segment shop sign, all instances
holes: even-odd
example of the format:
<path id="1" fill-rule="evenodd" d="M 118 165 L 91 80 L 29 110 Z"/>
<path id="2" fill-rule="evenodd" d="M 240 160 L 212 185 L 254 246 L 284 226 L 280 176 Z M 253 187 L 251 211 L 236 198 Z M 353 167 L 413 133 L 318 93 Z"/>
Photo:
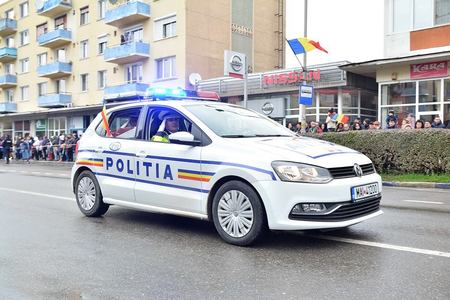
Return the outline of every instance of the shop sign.
<path id="1" fill-rule="evenodd" d="M 244 77 L 246 70 L 246 58 L 245 54 L 237 52 L 226 50 L 225 49 L 224 56 L 224 75 L 242 79 Z"/>
<path id="2" fill-rule="evenodd" d="M 35 124 L 36 124 L 36 130 L 39 131 L 46 130 L 46 120 L 37 120 Z"/>
<path id="3" fill-rule="evenodd" d="M 410 78 L 413 79 L 417 79 L 448 76 L 448 66 L 447 61 L 442 61 L 440 62 L 435 62 L 418 64 L 414 64 L 410 65 Z"/>
<path id="4" fill-rule="evenodd" d="M 320 69 L 318 70 L 305 72 L 299 71 L 294 71 L 286 73 L 275 74 L 269 75 L 263 75 L 263 83 L 265 86 L 280 85 L 287 85 L 296 84 L 300 83 L 304 81 L 320 81 Z"/>

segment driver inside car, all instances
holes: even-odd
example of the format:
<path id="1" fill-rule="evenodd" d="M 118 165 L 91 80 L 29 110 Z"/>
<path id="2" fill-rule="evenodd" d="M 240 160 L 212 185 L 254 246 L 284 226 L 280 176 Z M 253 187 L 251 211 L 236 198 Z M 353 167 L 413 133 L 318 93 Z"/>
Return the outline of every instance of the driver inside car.
<path id="1" fill-rule="evenodd" d="M 171 112 L 164 116 L 160 126 L 157 132 L 151 139 L 153 141 L 157 142 L 170 143 L 169 135 L 175 133 L 179 131 L 180 123 L 180 117 L 178 114 L 174 113 Z"/>

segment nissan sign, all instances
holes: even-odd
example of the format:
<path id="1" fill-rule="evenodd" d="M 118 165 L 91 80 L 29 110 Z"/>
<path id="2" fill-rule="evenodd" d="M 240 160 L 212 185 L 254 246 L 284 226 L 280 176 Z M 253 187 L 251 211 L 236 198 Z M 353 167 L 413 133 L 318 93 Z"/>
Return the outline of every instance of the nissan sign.
<path id="1" fill-rule="evenodd" d="M 264 114 L 266 115 L 270 115 L 274 110 L 274 105 L 270 102 L 265 102 L 262 107 L 261 109 Z"/>
<path id="2" fill-rule="evenodd" d="M 224 75 L 239 78 L 243 78 L 245 74 L 246 68 L 246 58 L 245 54 L 227 50 L 225 50 L 224 57 Z"/>

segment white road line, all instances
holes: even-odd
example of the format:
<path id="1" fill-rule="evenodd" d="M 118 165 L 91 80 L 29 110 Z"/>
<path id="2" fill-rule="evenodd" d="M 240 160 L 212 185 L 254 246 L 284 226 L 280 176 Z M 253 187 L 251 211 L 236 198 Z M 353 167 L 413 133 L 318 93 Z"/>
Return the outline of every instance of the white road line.
<path id="1" fill-rule="evenodd" d="M 54 195 L 49 194 L 39 193 L 27 191 L 13 189 L 0 187 L 0 190 L 19 193 L 25 194 L 38 196 L 47 197 L 58 199 L 66 200 L 70 201 L 75 202 L 75 198 L 72 198 Z"/>
<path id="2" fill-rule="evenodd" d="M 419 203 L 434 204 L 445 204 L 442 202 L 427 201 L 413 200 L 403 200 L 401 201 L 408 202 Z"/>
<path id="3" fill-rule="evenodd" d="M 416 248 L 401 246 L 381 243 L 352 239 L 332 236 L 320 235 L 318 236 L 308 235 L 306 236 L 316 238 L 341 242 L 361 245 L 380 248 L 402 251 L 415 253 L 429 255 L 444 257 L 450 258 L 450 253 L 446 252 L 432 250 Z"/>

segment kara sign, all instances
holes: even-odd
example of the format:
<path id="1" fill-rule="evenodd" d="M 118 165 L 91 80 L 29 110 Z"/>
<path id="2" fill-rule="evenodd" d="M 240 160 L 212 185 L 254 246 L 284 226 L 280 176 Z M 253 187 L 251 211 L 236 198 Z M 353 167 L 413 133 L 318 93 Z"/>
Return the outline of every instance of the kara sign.
<path id="1" fill-rule="evenodd" d="M 413 79 L 429 78 L 436 77 L 447 76 L 448 74 L 448 66 L 447 61 L 443 61 L 439 62 L 436 62 L 417 64 L 410 65 L 410 78 Z"/>
<path id="2" fill-rule="evenodd" d="M 284 73 L 268 75 L 263 75 L 263 84 L 267 86 L 276 85 L 287 85 L 296 84 L 300 83 L 304 81 L 314 81 L 312 80 L 319 81 L 320 79 L 320 69 L 315 71 L 310 71 L 306 72 L 298 71 L 293 71 L 288 73 Z"/>

